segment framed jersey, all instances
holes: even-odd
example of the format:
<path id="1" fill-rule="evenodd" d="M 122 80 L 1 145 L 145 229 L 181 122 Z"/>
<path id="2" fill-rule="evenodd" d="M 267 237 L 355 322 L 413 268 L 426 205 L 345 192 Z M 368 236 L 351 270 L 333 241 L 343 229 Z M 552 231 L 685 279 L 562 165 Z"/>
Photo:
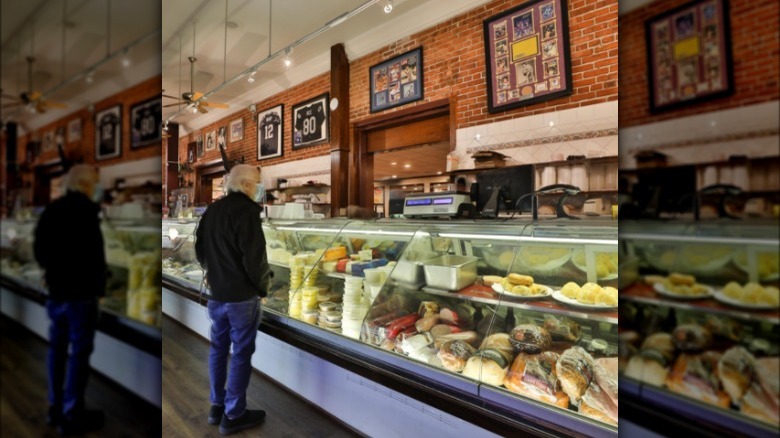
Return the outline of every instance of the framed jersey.
<path id="1" fill-rule="evenodd" d="M 131 128 L 132 132 L 131 141 L 131 149 L 157 144 L 161 143 L 162 112 L 161 97 L 156 97 L 132 106 L 130 110 L 131 118 Z"/>
<path id="2" fill-rule="evenodd" d="M 103 160 L 121 156 L 121 126 L 122 116 L 121 105 L 115 105 L 115 106 L 96 112 L 95 117 L 95 156 L 96 160 Z"/>
<path id="3" fill-rule="evenodd" d="M 283 105 L 281 104 L 274 107 L 262 111 L 257 114 L 257 157 L 259 160 L 282 156 L 283 152 Z"/>
<path id="4" fill-rule="evenodd" d="M 295 150 L 304 147 L 321 144 L 329 142 L 329 117 L 328 108 L 329 94 L 325 93 L 306 101 L 299 103 L 293 106 L 292 114 L 293 134 L 293 144 L 292 149 Z"/>

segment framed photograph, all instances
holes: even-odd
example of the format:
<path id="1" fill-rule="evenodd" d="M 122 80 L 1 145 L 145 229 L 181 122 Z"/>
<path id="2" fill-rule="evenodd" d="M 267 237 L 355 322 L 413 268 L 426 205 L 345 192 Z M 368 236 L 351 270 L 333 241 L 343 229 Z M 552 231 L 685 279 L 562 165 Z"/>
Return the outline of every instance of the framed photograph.
<path id="1" fill-rule="evenodd" d="M 423 77 L 422 46 L 401 55 L 370 67 L 369 77 L 370 83 L 370 112 L 373 113 L 422 99 L 423 95 Z"/>
<path id="2" fill-rule="evenodd" d="M 243 119 L 238 119 L 230 122 L 230 141 L 233 142 L 243 139 Z"/>
<path id="3" fill-rule="evenodd" d="M 257 159 L 261 160 L 274 157 L 278 157 L 283 155 L 283 137 L 284 133 L 283 124 L 283 104 L 281 104 L 257 113 Z"/>
<path id="4" fill-rule="evenodd" d="M 650 111 L 654 113 L 676 108 L 709 99 L 730 95 L 734 92 L 728 6 L 727 0 L 696 0 L 651 18 L 646 23 L 647 58 Z"/>
<path id="5" fill-rule="evenodd" d="M 121 123 L 122 119 L 121 114 L 121 105 L 115 105 L 115 106 L 99 111 L 95 113 L 96 160 L 102 160 L 121 156 Z"/>
<path id="6" fill-rule="evenodd" d="M 216 149 L 216 131 L 211 131 L 206 134 L 206 142 L 205 151 L 211 151 Z"/>
<path id="7" fill-rule="evenodd" d="M 130 108 L 132 136 L 131 134 L 131 149 L 134 149 L 160 143 L 162 139 L 162 106 L 160 97 L 156 97 L 134 105 Z"/>
<path id="8" fill-rule="evenodd" d="M 329 94 L 328 92 L 305 101 L 294 105 L 292 109 L 293 141 L 292 149 L 295 150 L 304 147 L 327 143 L 329 140 L 329 114 L 328 110 Z"/>
<path id="9" fill-rule="evenodd" d="M 62 149 L 64 152 L 65 148 L 65 129 L 64 125 L 56 128 L 54 139 L 55 148 L 58 150 Z"/>
<path id="10" fill-rule="evenodd" d="M 483 22 L 486 59 L 488 99 L 488 111 L 494 113 L 533 104 L 569 95 L 573 93 L 569 40 L 567 3 L 563 0 L 532 0 L 519 6 L 493 16 Z"/>
<path id="11" fill-rule="evenodd" d="M 223 126 L 223 127 L 218 128 L 217 133 L 217 147 L 221 147 L 222 149 L 227 150 L 227 128 Z"/>
<path id="12" fill-rule="evenodd" d="M 67 129 L 67 142 L 75 142 L 81 140 L 81 119 L 77 118 L 72 120 L 68 122 Z"/>
<path id="13" fill-rule="evenodd" d="M 187 146 L 187 163 L 195 163 L 197 159 L 196 142 L 190 142 Z"/>
<path id="14" fill-rule="evenodd" d="M 203 157 L 204 153 L 205 153 L 204 149 L 204 145 L 203 138 L 202 134 L 198 134 L 197 138 L 196 139 L 196 155 L 198 158 Z"/>
<path id="15" fill-rule="evenodd" d="M 55 146 L 54 143 L 54 131 L 48 131 L 43 134 L 41 144 L 41 152 L 47 152 L 53 150 Z"/>

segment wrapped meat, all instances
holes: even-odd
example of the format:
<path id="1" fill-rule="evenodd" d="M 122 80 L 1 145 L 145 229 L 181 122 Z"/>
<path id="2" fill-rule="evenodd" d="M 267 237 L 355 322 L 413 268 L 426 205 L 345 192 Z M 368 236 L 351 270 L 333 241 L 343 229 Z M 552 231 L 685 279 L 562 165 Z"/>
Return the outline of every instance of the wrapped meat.
<path id="1" fill-rule="evenodd" d="M 559 359 L 556 365 L 556 372 L 561 384 L 563 390 L 568 396 L 572 404 L 579 405 L 580 400 L 587 390 L 593 378 L 594 359 L 581 347 L 576 346 L 566 349 Z"/>
<path id="2" fill-rule="evenodd" d="M 453 333 L 437 336 L 439 337 L 434 337 L 434 347 L 440 348 L 445 343 L 449 341 L 458 340 L 465 342 L 470 345 L 475 346 L 479 344 L 480 339 L 476 332 L 470 331 L 466 331 L 464 332 Z"/>
<path id="3" fill-rule="evenodd" d="M 439 323 L 439 318 L 438 314 L 428 315 L 417 320 L 415 324 L 416 330 L 419 332 L 428 331 L 434 326 Z"/>
<path id="4" fill-rule="evenodd" d="M 700 401 L 725 408 L 729 406 L 729 396 L 721 390 L 721 383 L 716 370 L 721 354 L 714 351 L 709 351 L 699 354 L 690 354 L 686 353 L 679 355 L 666 379 L 666 386 L 672 391 Z"/>
<path id="5" fill-rule="evenodd" d="M 582 334 L 579 324 L 569 318 L 552 316 L 553 315 L 544 315 L 544 327 L 550 334 L 553 340 L 560 341 L 565 341 L 575 343 L 579 340 Z"/>
<path id="6" fill-rule="evenodd" d="M 495 349 L 502 353 L 508 362 L 512 360 L 514 356 L 514 351 L 508 334 L 504 333 L 496 333 L 485 338 L 481 344 L 479 349 Z"/>
<path id="7" fill-rule="evenodd" d="M 755 374 L 756 377 L 743 398 L 740 408 L 743 413 L 759 420 L 776 426 L 780 424 L 780 374 L 780 358 L 774 357 L 772 358 L 761 358 L 756 361 Z"/>
<path id="8" fill-rule="evenodd" d="M 717 370 L 717 374 L 721 381 L 726 392 L 731 398 L 732 402 L 737 406 L 742 397 L 747 391 L 755 376 L 755 358 L 744 348 L 740 346 L 735 346 L 725 352 L 718 363 Z"/>
<path id="9" fill-rule="evenodd" d="M 614 425 L 617 425 L 618 419 L 618 412 L 617 405 L 614 404 L 599 384 L 591 384 L 582 398 L 579 407 L 579 412 L 584 415 L 602 422 Z"/>
<path id="10" fill-rule="evenodd" d="M 549 349 L 551 345 L 552 341 L 550 334 L 545 328 L 530 324 L 522 324 L 512 329 L 510 336 L 510 341 L 516 353 L 522 352 L 534 354 L 540 353 Z"/>
<path id="11" fill-rule="evenodd" d="M 464 376 L 489 384 L 496 386 L 501 386 L 505 379 L 508 369 L 508 362 L 503 354 L 497 350 L 488 348 L 479 350 L 467 360 L 466 364 L 462 372 Z"/>
<path id="12" fill-rule="evenodd" d="M 451 340 L 443 343 L 437 354 L 444 368 L 453 372 L 461 372 L 465 366 L 466 362 L 476 351 L 476 349 L 467 343 L 461 340 Z"/>
<path id="13" fill-rule="evenodd" d="M 675 345 L 679 350 L 687 352 L 698 352 L 707 349 L 712 343 L 712 335 L 709 330 L 697 324 L 683 324 L 676 327 L 672 333 L 672 337 Z"/>
<path id="14" fill-rule="evenodd" d="M 504 386 L 513 392 L 566 409 L 569 404 L 569 398 L 561 389 L 556 372 L 556 365 L 559 355 L 553 352 L 544 352 L 535 355 L 520 353 L 515 359 L 510 368 L 504 381 Z"/>

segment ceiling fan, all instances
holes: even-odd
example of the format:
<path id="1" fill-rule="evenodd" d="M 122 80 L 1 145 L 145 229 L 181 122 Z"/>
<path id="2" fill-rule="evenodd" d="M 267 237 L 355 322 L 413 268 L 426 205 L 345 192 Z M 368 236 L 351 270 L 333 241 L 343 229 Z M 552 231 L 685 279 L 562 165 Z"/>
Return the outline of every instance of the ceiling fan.
<path id="1" fill-rule="evenodd" d="M 186 105 L 191 108 L 194 108 L 197 112 L 204 113 L 208 112 L 205 107 L 209 107 L 225 109 L 229 108 L 229 105 L 224 103 L 212 102 L 205 100 L 203 93 L 194 91 L 194 65 L 197 60 L 198 59 L 193 56 L 188 57 L 191 64 L 190 73 L 190 78 L 191 90 L 188 92 L 182 93 L 180 102 L 164 105 L 164 107 L 170 107 L 180 105 Z M 178 99 L 177 97 L 169 95 L 163 94 L 163 97 Z"/>
<path id="2" fill-rule="evenodd" d="M 17 100 L 15 102 L 2 105 L 3 108 L 9 108 L 19 106 L 25 106 L 31 111 L 37 113 L 45 113 L 48 108 L 67 108 L 66 104 L 45 99 L 42 93 L 38 91 L 33 91 L 33 76 L 32 71 L 35 58 L 29 55 L 26 59 L 28 63 L 28 91 L 20 93 L 19 97 L 3 93 L 1 97 Z"/>

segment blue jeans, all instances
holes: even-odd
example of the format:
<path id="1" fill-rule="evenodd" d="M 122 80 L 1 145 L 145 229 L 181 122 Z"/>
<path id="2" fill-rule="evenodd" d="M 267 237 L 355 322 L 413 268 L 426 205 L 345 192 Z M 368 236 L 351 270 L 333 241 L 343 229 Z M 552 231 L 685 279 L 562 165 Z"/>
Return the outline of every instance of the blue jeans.
<path id="1" fill-rule="evenodd" d="M 46 304 L 47 312 L 51 322 L 49 333 L 50 346 L 47 357 L 47 364 L 49 379 L 49 402 L 51 406 L 60 407 L 65 418 L 71 418 L 84 408 L 84 395 L 90 370 L 89 358 L 93 350 L 98 313 L 98 304 L 96 298 L 79 301 L 62 301 L 48 300 Z M 70 355 L 68 351 L 70 345 Z"/>
<path id="2" fill-rule="evenodd" d="M 209 357 L 210 397 L 212 405 L 224 406 L 226 415 L 232 419 L 242 416 L 246 408 L 246 392 L 252 372 L 251 357 L 255 350 L 255 341 L 261 317 L 261 308 L 259 299 L 255 297 L 249 300 L 241 302 L 221 302 L 209 300 L 207 306 L 211 323 L 210 334 L 211 344 Z M 233 348 L 228 377 L 228 360 L 231 344 Z"/>

